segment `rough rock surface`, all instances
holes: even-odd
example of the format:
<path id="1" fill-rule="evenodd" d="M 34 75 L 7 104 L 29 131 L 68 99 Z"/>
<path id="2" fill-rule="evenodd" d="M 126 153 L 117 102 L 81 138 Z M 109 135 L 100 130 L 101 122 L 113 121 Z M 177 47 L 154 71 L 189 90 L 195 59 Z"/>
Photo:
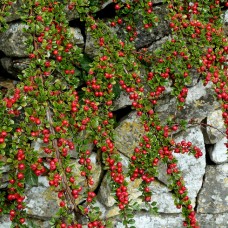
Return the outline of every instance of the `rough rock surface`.
<path id="1" fill-rule="evenodd" d="M 179 132 L 175 137 L 176 142 L 186 139 L 202 149 L 203 156 L 198 160 L 191 156 L 179 154 L 174 154 L 179 161 L 178 165 L 184 176 L 191 200 L 196 206 L 198 220 L 201 228 L 228 228 L 228 158 L 224 144 L 226 140 L 222 134 L 210 126 L 205 129 L 199 126 L 190 128 L 185 132 Z M 172 196 L 172 192 L 167 187 L 166 165 L 159 165 L 160 173 L 158 179 L 149 186 L 152 191 L 152 200 L 157 202 L 159 216 L 151 215 L 140 198 L 141 192 L 137 189 L 141 181 L 131 182 L 128 178 L 129 186 L 129 198 L 141 205 L 143 211 L 135 213 L 136 228 L 165 228 L 182 227 L 183 218 L 180 210 L 175 207 Z M 225 131 L 218 102 L 217 103 L 211 83 L 204 87 L 196 71 L 191 71 L 192 82 L 188 84 L 189 92 L 184 109 L 176 115 L 177 120 L 184 119 L 188 121 L 192 119 L 200 122 L 205 119 L 209 125 L 215 126 L 221 131 Z M 23 31 L 24 25 L 18 21 L 19 15 L 15 14 L 22 1 L 18 0 L 12 7 L 12 14 L 6 19 L 9 24 L 9 30 L 0 34 L 1 70 L 3 68 L 15 78 L 28 64 L 29 60 L 26 52 L 26 40 L 30 36 Z M 26 189 L 28 212 L 29 227 L 35 227 L 50 228 L 49 219 L 57 212 L 59 200 L 56 194 L 50 188 L 46 177 L 39 177 L 39 185 Z M 111 192 L 109 180 L 102 170 L 99 154 L 93 152 L 90 158 L 92 162 L 92 172 L 94 183 L 92 190 L 96 189 L 99 201 L 94 205 L 100 207 L 103 218 L 114 221 L 115 227 L 119 228 L 123 227 L 118 217 L 119 209 Z M 121 120 L 115 131 L 115 144 L 123 163 L 123 170 L 126 174 L 129 160 L 144 131 L 136 112 L 132 112 Z M 158 48 L 167 40 L 171 38 L 168 23 L 165 19 L 166 13 L 166 6 L 161 4 L 162 0 L 154 0 L 154 11 L 159 14 L 160 22 L 150 30 L 144 31 L 140 29 L 142 21 L 138 20 L 137 32 L 140 34 L 136 41 L 136 49 L 148 47 L 148 51 L 152 52 Z M 85 50 L 91 58 L 99 54 L 100 49 L 95 47 L 94 42 L 88 31 L 84 38 L 79 28 L 71 27 L 74 43 Z M 167 86 L 167 90 L 158 103 L 156 107 L 162 122 L 168 117 L 173 117 L 176 112 L 176 101 L 170 94 L 171 87 Z M 77 159 L 77 149 L 70 151 L 72 167 L 78 184 L 82 185 L 84 178 L 80 176 L 80 166 Z M 132 104 L 126 93 L 121 92 L 120 97 L 113 103 L 116 111 Z M 3 192 L 8 183 L 9 167 L 5 165 L 0 171 L 0 188 Z M 204 144 L 212 145 L 208 151 L 210 158 L 216 165 L 208 165 L 205 172 L 206 161 Z M 11 224 L 8 216 L 1 216 L 0 221 L 0 228 L 10 228 Z M 16 83 L 5 80 L 3 85 L 0 77 L 0 89 L 4 88 L 8 89 L 14 88 Z M 67 17 L 68 21 L 80 18 L 74 10 L 70 11 L 66 6 Z M 224 13 L 224 31 L 228 36 L 228 9 Z M 112 29 L 113 35 L 117 34 L 120 38 L 124 36 L 123 28 L 117 27 Z M 106 10 L 109 4 L 115 5 L 112 0 L 105 0 L 98 10 Z M 41 151 L 42 141 L 38 141 L 32 145 L 37 151 Z M 77 136 L 84 139 L 88 137 L 86 132 L 82 132 Z M 76 203 L 84 203 L 85 198 L 79 197 Z M 91 142 L 87 147 L 91 152 L 94 146 Z M 146 75 L 141 68 L 141 76 Z M 6 71 L 0 72 L 4 78 Z M 48 157 L 48 154 L 41 154 L 42 157 Z M 121 0 L 122 4 L 129 0 Z M 106 24 L 107 18 L 102 19 Z"/>
<path id="2" fill-rule="evenodd" d="M 91 169 L 92 176 L 94 183 L 91 188 L 91 191 L 95 190 L 97 187 L 100 181 L 100 179 L 102 175 L 102 171 L 101 166 L 98 162 L 97 158 L 97 154 L 93 152 L 89 158 L 91 159 L 92 171 Z M 77 185 L 78 184 L 83 187 L 85 183 L 84 179 L 85 178 L 80 175 L 80 169 L 81 165 L 78 164 L 78 161 L 72 160 L 72 162 L 74 165 L 72 167 L 72 172 L 74 176 L 77 181 Z"/>
<path id="3" fill-rule="evenodd" d="M 6 31 L 0 34 L 0 50 L 3 51 L 6 56 L 11 57 L 25 57 L 29 55 L 26 53 L 26 49 L 27 47 L 26 42 L 29 36 L 29 34 L 24 32 L 23 29 L 25 29 L 27 26 L 21 23 L 17 23 L 19 22 L 10 24 L 9 29 Z M 20 37 L 20 39 L 17 38 Z"/>
<path id="4" fill-rule="evenodd" d="M 149 52 L 153 52 L 154 51 L 162 46 L 162 43 L 163 45 L 166 41 L 171 40 L 171 36 L 166 36 L 162 38 L 155 42 L 152 42 L 154 43 L 150 46 L 149 46 L 148 50 Z"/>
<path id="5" fill-rule="evenodd" d="M 225 136 L 224 138 L 223 138 L 212 147 L 209 150 L 210 159 L 214 162 L 214 163 L 219 164 L 223 163 L 228 162 L 227 146 L 226 148 L 225 143 L 227 143 L 227 140 Z"/>
<path id="6" fill-rule="evenodd" d="M 206 129 L 207 130 L 203 131 L 205 139 L 204 137 L 204 139 L 206 144 L 214 144 L 218 142 L 219 141 L 221 141 L 224 136 L 225 132 L 225 126 L 224 121 L 222 117 L 222 110 L 217 110 L 208 115 L 207 118 L 207 125 L 209 125 L 205 127 Z"/>
<path id="7" fill-rule="evenodd" d="M 197 85 L 191 88 L 189 88 L 189 91 L 186 99 L 186 103 L 183 109 L 182 110 L 177 112 L 176 117 L 178 119 L 183 119 L 188 121 L 192 119 L 196 121 L 200 122 L 210 114 L 210 113 L 219 108 L 219 104 L 214 96 L 214 92 L 212 88 L 212 84 L 210 82 L 205 88 L 202 81 L 200 81 Z M 168 117 L 173 117 L 177 110 L 176 105 L 176 100 L 175 98 L 171 98 L 170 94 L 167 94 L 159 101 L 157 107 L 156 105 L 155 111 L 158 112 L 160 120 L 162 121 L 167 120 Z"/>
<path id="8" fill-rule="evenodd" d="M 84 45 L 84 39 L 82 35 L 81 30 L 79 28 L 75 28 L 71 27 L 70 30 L 73 36 L 73 41 L 75 45 L 76 43 L 79 47 L 83 47 Z"/>
<path id="9" fill-rule="evenodd" d="M 167 10 L 165 5 L 161 5 L 159 6 L 155 6 L 153 9 L 155 13 L 155 14 L 159 16 L 159 21 L 157 25 L 153 27 L 151 32 L 140 29 L 141 28 L 143 27 L 141 23 L 143 22 L 139 21 L 139 23 L 137 26 L 138 37 L 137 37 L 135 46 L 136 46 L 137 49 L 139 49 L 143 47 L 147 47 L 151 45 L 152 43 L 157 41 L 161 39 L 166 36 L 168 36 L 171 32 L 170 27 L 169 29 L 168 21 L 165 20 L 165 18 L 167 14 Z"/>
<path id="10" fill-rule="evenodd" d="M 212 214 L 228 212 L 228 163 L 220 165 L 214 166 L 207 166 L 206 170 L 205 179 L 203 186 L 198 198 L 198 203 L 197 212 L 202 213 L 210 213 Z"/>
<path id="11" fill-rule="evenodd" d="M 12 21 L 20 19 L 20 16 L 17 12 L 20 7 L 21 7 L 22 3 L 22 1 L 20 0 L 18 0 L 14 2 L 10 8 L 10 14 L 6 19 L 7 22 L 12 22 Z"/>
<path id="12" fill-rule="evenodd" d="M 197 159 L 192 155 L 184 154 L 174 154 L 178 161 L 178 168 L 182 171 L 186 186 L 188 190 L 188 194 L 193 204 L 194 205 L 195 205 L 196 197 L 198 193 L 201 188 L 203 180 L 203 177 L 205 173 L 205 168 L 206 164 L 205 157 L 205 148 L 203 140 L 203 135 L 199 127 L 195 127 L 197 128 L 191 128 L 184 132 L 179 133 L 175 138 L 176 143 L 177 142 L 181 142 L 183 140 L 190 141 L 194 145 L 200 148 L 203 154 L 203 156 Z M 158 179 L 162 181 L 163 183 L 167 184 L 167 180 L 166 167 L 163 166 L 158 169 L 160 169 Z"/>
<path id="13" fill-rule="evenodd" d="M 34 219 L 36 218 L 26 218 L 26 222 L 25 222 L 27 226 L 33 228 L 31 227 L 36 228 L 40 227 L 45 228 L 50 228 L 50 224 L 49 221 Z M 11 228 L 12 226 L 11 227 L 11 222 L 9 218 L 9 216 L 0 216 L 0 227 L 3 228 Z"/>
<path id="14" fill-rule="evenodd" d="M 2 66 L 7 72 L 15 77 L 16 76 L 21 73 L 22 73 L 22 70 L 26 69 L 26 68 L 29 64 L 29 59 L 27 58 L 14 59 L 6 57 L 2 58 L 0 60 Z"/>
<path id="15" fill-rule="evenodd" d="M 132 102 L 129 98 L 128 94 L 125 92 L 121 92 L 118 98 L 115 100 L 114 105 L 114 110 L 118 110 L 119 109 L 127 107 L 125 106 L 129 106 L 133 103 Z"/>
<path id="16" fill-rule="evenodd" d="M 155 227 L 158 228 L 168 228 L 181 227 L 182 225 L 183 217 L 182 219 L 181 215 L 160 215 L 158 216 L 152 215 L 148 213 L 138 213 L 134 216 L 135 222 L 135 227 L 138 228 L 142 228 L 140 227 L 147 228 Z M 119 222 L 118 221 L 115 225 L 116 228 L 123 228 L 124 226 Z"/>
<path id="17" fill-rule="evenodd" d="M 152 192 L 152 201 L 153 201 L 157 202 L 156 207 L 158 208 L 158 212 L 161 213 L 171 213 L 169 214 L 176 213 L 181 213 L 181 209 L 177 209 L 174 203 L 174 199 L 171 192 L 170 191 L 165 185 L 158 181 L 154 181 L 149 186 Z"/>
<path id="18" fill-rule="evenodd" d="M 43 139 L 42 141 L 39 137 L 36 141 L 32 142 L 31 147 L 32 145 L 32 149 L 33 147 L 35 151 L 39 152 L 39 154 L 43 157 L 49 157 L 52 156 L 43 152 L 43 147 L 47 146 L 43 143 Z M 77 136 L 77 138 L 76 139 L 78 138 L 86 140 L 88 136 L 88 134 L 86 134 L 86 131 L 81 131 Z M 73 149 L 74 150 L 69 150 L 68 154 L 69 154 L 71 158 L 78 158 L 78 152 L 75 150 L 77 149 Z M 94 144 L 92 143 L 88 143 L 86 146 L 87 150 L 93 151 L 92 150 L 94 146 Z M 76 148 L 77 144 L 75 144 L 75 148 Z M 78 140 L 74 140 L 76 141 Z"/>
<path id="19" fill-rule="evenodd" d="M 11 224 L 11 222 L 9 218 L 9 216 L 5 216 L 4 214 L 4 216 L 0 216 L 0 227 L 6 228 L 10 228 Z"/>
<path id="20" fill-rule="evenodd" d="M 3 166 L 0 168 L 0 189 L 2 189 L 6 187 L 7 187 L 8 183 L 8 176 L 9 178 L 8 172 L 10 171 L 10 167 L 7 165 Z M 0 162 L 6 162 L 6 161 L 5 157 L 1 157 L 3 158 L 0 158 Z"/>
<path id="21" fill-rule="evenodd" d="M 41 217 L 46 219 L 50 218 L 58 211 L 59 207 L 58 203 L 59 201 L 57 194 L 57 193 L 53 192 L 49 186 L 48 181 L 46 177 L 39 177 L 39 185 L 40 186 L 36 187 L 35 186 L 31 188 L 26 190 L 26 197 L 25 201 L 26 205 L 26 210 L 28 214 L 38 218 Z"/>
<path id="22" fill-rule="evenodd" d="M 196 218 L 197 218 L 201 228 L 227 228 L 228 226 L 228 213 L 223 213 L 219 214 L 197 214 Z"/>
<path id="23" fill-rule="evenodd" d="M 140 120 L 137 116 L 136 112 L 134 111 L 130 113 L 127 118 L 124 119 L 115 130 L 116 137 L 115 140 L 115 145 L 118 151 L 129 157 L 131 156 L 133 152 L 135 147 L 138 146 L 139 140 L 140 140 L 140 136 L 144 133 L 144 129 L 142 127 L 142 123 L 141 125 Z"/>
<path id="24" fill-rule="evenodd" d="M 112 194 L 110 182 L 110 180 L 107 175 L 106 175 L 103 180 L 100 187 L 98 194 L 98 198 L 101 203 L 108 207 L 112 207 L 115 203 L 116 202 Z M 138 199 L 141 194 L 141 193 L 138 189 L 139 186 L 141 182 L 141 180 L 130 181 L 129 178 L 126 178 L 127 183 L 128 181 L 129 196 L 129 200 L 133 200 L 134 201 Z"/>
<path id="25" fill-rule="evenodd" d="M 224 31 L 227 36 L 228 34 L 228 10 L 226 10 L 224 14 L 224 25 L 223 28 L 224 26 Z"/>

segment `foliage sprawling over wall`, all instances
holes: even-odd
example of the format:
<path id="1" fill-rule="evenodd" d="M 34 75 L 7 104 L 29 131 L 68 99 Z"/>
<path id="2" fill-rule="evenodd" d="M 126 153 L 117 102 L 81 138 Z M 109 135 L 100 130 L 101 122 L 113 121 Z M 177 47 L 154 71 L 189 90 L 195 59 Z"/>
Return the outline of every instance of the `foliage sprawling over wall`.
<path id="1" fill-rule="evenodd" d="M 228 126 L 228 102 L 227 63 L 228 45 L 222 29 L 221 11 L 228 3 L 217 0 L 182 1 L 166 0 L 169 24 L 173 36 L 161 46 L 163 47 L 151 53 L 147 48 L 136 49 L 135 44 L 138 35 L 137 28 L 150 31 L 157 27 L 160 18 L 153 10 L 154 2 L 149 0 L 113 0 L 116 17 L 105 22 L 99 19 L 98 13 L 104 3 L 104 0 L 24 0 L 18 1 L 2 0 L 0 4 L 0 31 L 7 29 L 7 19 L 10 15 L 12 6 L 18 2 L 22 5 L 17 13 L 26 25 L 24 32 L 28 34 L 27 50 L 30 60 L 28 67 L 18 77 L 20 81 L 15 88 L 0 96 L 0 146 L 1 166 L 10 165 L 10 172 L 8 188 L 0 197 L 0 213 L 9 214 L 13 227 L 27 227 L 26 220 L 25 187 L 36 185 L 38 176 L 46 175 L 54 192 L 58 192 L 60 210 L 51 221 L 51 227 L 81 227 L 86 224 L 90 227 L 112 227 L 111 222 L 100 218 L 99 207 L 94 206 L 96 200 L 90 155 L 89 144 L 93 143 L 104 169 L 108 172 L 110 184 L 120 211 L 120 216 L 125 227 L 134 227 L 133 212 L 139 208 L 129 200 L 127 176 L 132 181 L 141 179 L 140 189 L 143 199 L 152 212 L 156 212 L 156 202 L 152 201 L 150 185 L 158 175 L 158 163 L 167 163 L 167 174 L 169 178 L 169 187 L 173 192 L 176 206 L 182 209 L 185 227 L 199 228 L 181 172 L 172 153 L 181 153 L 192 154 L 197 160 L 202 154 L 201 150 L 190 142 L 175 143 L 173 136 L 174 132 L 185 128 L 188 123 L 184 120 L 178 120 L 174 117 L 161 121 L 154 109 L 158 99 L 170 88 L 172 96 L 176 97 L 180 113 L 184 105 L 193 73 L 197 73 L 204 84 L 213 83 L 223 114 L 225 125 Z M 113 130 L 116 124 L 113 112 L 113 103 L 122 89 L 128 94 L 133 106 L 144 127 L 145 133 L 142 137 L 131 158 L 128 172 L 124 172 L 119 154 L 115 147 Z M 94 58 L 90 58 L 74 43 L 67 18 L 68 13 L 77 14 L 94 41 Z M 69 152 L 73 150 L 80 166 L 79 174 L 84 178 L 83 186 L 78 184 L 77 179 L 72 171 L 71 157 Z M 44 142 L 43 153 L 38 153 L 31 145 L 39 139 Z M 113 29 L 122 30 L 118 37 Z M 87 137 L 78 137 L 82 131 Z"/>

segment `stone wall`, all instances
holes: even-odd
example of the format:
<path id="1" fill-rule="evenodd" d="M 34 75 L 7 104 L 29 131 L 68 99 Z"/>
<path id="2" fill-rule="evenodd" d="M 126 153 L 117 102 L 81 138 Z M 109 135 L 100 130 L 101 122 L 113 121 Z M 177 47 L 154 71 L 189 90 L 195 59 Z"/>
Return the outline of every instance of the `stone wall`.
<path id="1" fill-rule="evenodd" d="M 175 154 L 179 162 L 179 167 L 183 172 L 187 187 L 201 226 L 205 228 L 228 228 L 228 161 L 225 144 L 226 140 L 223 133 L 225 129 L 220 110 L 210 83 L 204 88 L 202 81 L 197 79 L 197 75 L 193 75 L 194 79 L 192 85 L 189 85 L 189 92 L 184 109 L 178 113 L 178 118 L 189 120 L 193 119 L 202 125 L 190 125 L 185 132 L 178 132 L 175 136 L 176 141 L 180 142 L 184 139 L 193 143 L 202 150 L 203 156 L 197 160 L 193 157 L 180 154 Z M 14 13 L 12 17 L 8 18 L 9 28 L 6 32 L 0 34 L 0 87 L 2 91 L 13 88 L 18 81 L 17 76 L 26 66 L 29 61 L 28 56 L 25 51 L 25 42 L 28 37 L 23 31 L 23 25 Z M 160 165 L 160 174 L 150 187 L 153 194 L 153 201 L 157 202 L 159 215 L 152 215 L 145 209 L 135 214 L 136 228 L 148 228 L 153 227 L 157 228 L 182 227 L 182 221 L 181 210 L 175 207 L 171 193 L 167 186 L 166 167 Z M 125 170 L 129 163 L 129 159 L 143 132 L 141 124 L 134 111 L 130 108 L 131 102 L 123 91 L 115 102 L 115 112 L 118 121 L 118 125 L 115 130 L 116 136 L 115 144 L 123 160 Z M 26 188 L 27 195 L 26 201 L 30 227 L 50 227 L 49 220 L 58 211 L 58 196 L 51 192 L 46 176 L 41 176 L 37 187 Z M 116 228 L 123 227 L 119 221 L 118 214 L 118 208 L 110 190 L 109 179 L 103 170 L 96 153 L 92 153 L 91 157 L 95 184 L 94 188 L 98 194 L 98 205 L 102 210 L 102 218 L 113 220 Z M 166 7 L 156 0 L 154 10 L 159 13 L 161 21 L 157 28 L 150 32 L 143 32 L 139 30 L 139 37 L 135 44 L 138 49 L 145 47 L 152 51 L 159 47 L 164 41 L 170 38 L 170 32 L 167 21 L 165 19 Z M 75 44 L 84 49 L 85 53 L 92 57 L 94 56 L 93 41 L 89 33 L 83 34 L 83 28 L 77 22 L 77 15 L 69 14 L 69 19 L 72 33 L 75 39 Z M 175 99 L 167 92 L 160 100 L 156 110 L 159 114 L 162 121 L 176 112 Z M 139 181 L 129 182 L 130 199 L 144 207 L 140 197 L 140 193 L 137 189 L 140 183 Z M 0 190 L 4 190 L 7 185 L 8 166 L 3 168 L 3 176 L 0 182 Z M 109 1 L 100 8 L 105 21 L 108 13 L 104 11 L 112 10 L 112 3 Z M 0 220 L 0 228 L 6 228 L 11 227 L 7 216 L 2 216 Z M 76 159 L 72 150 L 72 162 L 75 172 L 79 169 Z M 224 18 L 224 27 L 227 32 L 228 16 L 228 10 Z M 42 144 L 38 140 L 33 146 L 38 152 Z M 84 199 L 80 198 L 77 203 L 82 203 Z M 117 33 L 122 36 L 121 29 Z M 86 137 L 84 134 L 78 137 Z"/>

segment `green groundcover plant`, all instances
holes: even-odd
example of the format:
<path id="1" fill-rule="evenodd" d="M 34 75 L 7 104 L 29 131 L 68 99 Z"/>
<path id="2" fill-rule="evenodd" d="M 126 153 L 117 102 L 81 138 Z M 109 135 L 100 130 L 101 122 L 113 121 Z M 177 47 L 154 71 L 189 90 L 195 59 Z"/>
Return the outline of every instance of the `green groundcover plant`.
<path id="1" fill-rule="evenodd" d="M 93 190 L 92 166 L 88 144 L 93 143 L 97 154 L 100 158 L 103 169 L 107 171 L 110 183 L 123 224 L 127 227 L 134 227 L 134 211 L 140 207 L 129 200 L 127 176 L 132 181 L 142 179 L 139 189 L 142 193 L 141 197 L 152 213 L 157 210 L 149 185 L 158 175 L 158 163 L 167 164 L 168 186 L 172 191 L 176 207 L 182 209 L 184 227 L 195 228 L 199 227 L 181 172 L 178 168 L 174 153 L 186 153 L 198 158 L 203 155 L 199 148 L 184 140 L 180 143 L 174 142 L 173 135 L 177 130 L 183 129 L 190 123 L 172 118 L 166 120 L 166 124 L 162 124 L 157 113 L 154 111 L 158 101 L 169 85 L 172 96 L 176 97 L 179 111 L 184 107 L 188 90 L 187 86 L 192 80 L 192 72 L 195 70 L 204 84 L 213 83 L 215 94 L 220 103 L 226 128 L 228 124 L 228 102 L 227 63 L 228 45 L 223 31 L 222 10 L 228 7 L 228 3 L 222 0 L 185 0 L 181 1 L 171 0 L 164 1 L 168 11 L 167 18 L 171 32 L 171 39 L 165 42 L 162 47 L 154 52 L 150 52 L 147 48 L 136 49 L 135 44 L 138 34 L 138 29 L 151 31 L 159 24 L 159 16 L 154 11 L 154 2 L 147 0 L 112 0 L 116 15 L 111 19 L 102 20 L 96 15 L 105 1 L 101 0 L 20 0 L 21 6 L 17 13 L 26 26 L 25 31 L 29 36 L 27 43 L 27 51 L 30 61 L 27 67 L 18 77 L 20 81 L 15 88 L 0 96 L 0 150 L 1 166 L 10 165 L 8 188 L 1 192 L 0 203 L 0 213 L 9 215 L 13 227 L 29 227 L 27 220 L 25 198 L 25 186 L 37 186 L 38 176 L 47 176 L 52 190 L 58 193 L 59 203 L 59 210 L 50 223 L 50 227 L 79 228 L 85 225 L 89 227 L 114 227 L 109 219 L 101 219 L 100 207 L 95 206 L 96 194 Z M 128 172 L 124 172 L 119 154 L 115 147 L 114 129 L 116 125 L 113 102 L 121 91 L 125 91 L 129 96 L 145 131 L 130 160 Z M 94 59 L 89 59 L 81 48 L 77 47 L 74 43 L 66 12 L 76 13 L 94 41 Z M 0 28 L 3 33 L 8 27 L 6 18 L 10 17 L 11 7 L 18 1 L 0 0 Z M 84 178 L 84 185 L 80 185 L 72 171 L 70 153 L 74 149 L 80 168 L 79 175 Z M 39 139 L 43 142 L 42 153 L 38 152 L 30 145 Z M 113 30 L 121 28 L 122 36 L 117 36 Z M 86 138 L 77 136 L 86 131 Z"/>

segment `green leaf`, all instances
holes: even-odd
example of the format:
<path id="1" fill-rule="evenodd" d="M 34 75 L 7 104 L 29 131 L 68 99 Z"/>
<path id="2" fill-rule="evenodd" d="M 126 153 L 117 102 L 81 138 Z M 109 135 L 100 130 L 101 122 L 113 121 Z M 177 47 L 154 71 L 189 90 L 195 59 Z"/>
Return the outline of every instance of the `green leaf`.
<path id="1" fill-rule="evenodd" d="M 84 55 L 82 59 L 81 58 L 80 62 L 82 69 L 86 71 L 87 73 L 89 71 L 91 67 L 90 66 L 91 61 L 92 62 L 90 58 L 86 55 Z"/>
<path id="2" fill-rule="evenodd" d="M 153 201 L 155 202 L 152 202 L 151 206 L 152 204 L 152 206 L 156 206 L 157 202 Z"/>
<path id="3" fill-rule="evenodd" d="M 134 219 L 130 219 L 129 221 L 128 219 L 128 224 L 134 224 L 135 222 L 135 220 Z"/>
<path id="4" fill-rule="evenodd" d="M 93 128 L 97 128 L 99 124 L 99 120 L 98 122 L 99 119 L 98 118 L 94 118 L 93 120 L 92 118 L 91 125 Z"/>
<path id="5" fill-rule="evenodd" d="M 30 185 L 31 186 L 38 186 L 38 176 L 35 175 L 35 174 L 29 166 L 27 169 L 26 167 L 25 176 L 25 180 L 26 184 Z"/>
<path id="6" fill-rule="evenodd" d="M 6 143 L 1 143 L 0 145 L 0 149 L 4 149 L 6 147 Z"/>
<path id="7" fill-rule="evenodd" d="M 120 88 L 119 84 L 114 84 L 113 88 L 114 98 L 115 99 L 119 97 L 121 92 L 121 88 Z"/>

